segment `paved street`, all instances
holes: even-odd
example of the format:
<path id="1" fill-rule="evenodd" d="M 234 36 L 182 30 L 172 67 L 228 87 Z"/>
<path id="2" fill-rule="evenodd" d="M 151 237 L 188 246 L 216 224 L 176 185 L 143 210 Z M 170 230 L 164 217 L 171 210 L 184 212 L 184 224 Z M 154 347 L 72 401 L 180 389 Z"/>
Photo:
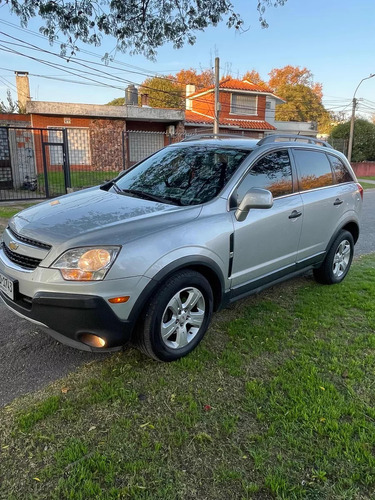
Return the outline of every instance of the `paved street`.
<path id="1" fill-rule="evenodd" d="M 4 406 L 16 397 L 38 389 L 55 380 L 67 374 L 83 363 L 93 360 L 103 359 L 104 354 L 93 354 L 76 350 L 59 344 L 37 328 L 13 314 L 1 302 L 0 307 L 0 354 L 1 358 L 0 369 L 0 406 Z M 355 250 L 356 255 L 365 254 L 375 251 L 375 190 L 365 192 L 361 235 Z"/>
<path id="2" fill-rule="evenodd" d="M 355 247 L 355 255 L 367 254 L 368 253 L 375 252 L 375 188 L 374 190 L 366 191 L 364 193 L 364 200 L 361 224 L 361 232 L 360 237 Z"/>

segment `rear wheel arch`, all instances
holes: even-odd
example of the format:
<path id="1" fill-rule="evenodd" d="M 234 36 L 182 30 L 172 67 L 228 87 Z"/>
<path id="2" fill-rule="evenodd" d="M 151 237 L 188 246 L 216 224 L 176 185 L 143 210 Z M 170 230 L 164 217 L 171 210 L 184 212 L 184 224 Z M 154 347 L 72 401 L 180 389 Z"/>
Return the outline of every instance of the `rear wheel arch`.
<path id="1" fill-rule="evenodd" d="M 313 269 L 314 276 L 317 282 L 324 284 L 336 284 L 341 282 L 347 274 L 350 268 L 354 252 L 354 240 L 351 232 L 344 229 L 342 229 L 337 235 L 328 251 L 324 260 L 320 267 Z"/>
<path id="2" fill-rule="evenodd" d="M 352 234 L 354 242 L 354 244 L 356 243 L 359 237 L 359 228 L 358 224 L 353 221 L 351 222 L 350 222 L 341 228 L 341 230 L 344 230 L 348 231 Z"/>
<path id="3" fill-rule="evenodd" d="M 360 232 L 358 223 L 356 221 L 352 220 L 348 222 L 347 222 L 338 228 L 332 236 L 326 248 L 326 253 L 328 252 L 332 245 L 332 244 L 340 233 L 340 232 L 345 231 L 346 231 L 350 232 L 353 238 L 354 245 L 356 243 L 359 237 L 359 232 Z"/>

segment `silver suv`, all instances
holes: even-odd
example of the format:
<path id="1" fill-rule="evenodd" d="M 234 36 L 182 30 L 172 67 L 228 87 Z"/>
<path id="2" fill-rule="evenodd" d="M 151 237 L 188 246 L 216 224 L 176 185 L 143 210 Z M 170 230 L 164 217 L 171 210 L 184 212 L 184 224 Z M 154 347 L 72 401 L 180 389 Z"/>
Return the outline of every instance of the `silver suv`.
<path id="1" fill-rule="evenodd" d="M 351 266 L 354 245 L 358 238 L 363 191 L 345 157 L 325 143 L 308 138 L 271 136 L 258 142 L 246 139 L 200 137 L 166 147 L 106 184 L 48 201 L 23 211 L 11 219 L 3 235 L 0 251 L 0 294 L 7 306 L 18 314 L 39 325 L 60 341 L 85 350 L 115 350 L 132 340 L 144 353 L 158 360 L 171 361 L 186 355 L 196 347 L 206 332 L 213 312 L 230 303 L 310 268 L 319 282 L 330 284 L 342 282 Z"/>

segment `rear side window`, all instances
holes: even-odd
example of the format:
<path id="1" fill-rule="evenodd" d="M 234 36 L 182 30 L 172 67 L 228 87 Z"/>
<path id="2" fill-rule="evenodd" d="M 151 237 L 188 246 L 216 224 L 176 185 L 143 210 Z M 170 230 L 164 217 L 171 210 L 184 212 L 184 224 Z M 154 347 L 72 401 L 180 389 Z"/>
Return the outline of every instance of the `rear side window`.
<path id="1" fill-rule="evenodd" d="M 268 154 L 257 161 L 249 171 L 239 186 L 237 192 L 237 200 L 240 202 L 248 190 L 254 187 L 270 190 L 275 198 L 293 193 L 292 173 L 289 155 L 286 150 L 280 150 Z"/>
<path id="2" fill-rule="evenodd" d="M 295 149 L 293 152 L 298 169 L 299 175 L 299 184 L 301 190 L 308 190 L 333 185 L 333 176 L 330 163 L 325 153 L 315 151 Z"/>
<path id="3" fill-rule="evenodd" d="M 334 156 L 329 154 L 328 156 L 330 160 L 335 176 L 335 179 L 336 183 L 340 183 L 353 182 L 353 179 L 350 173 L 346 167 L 340 159 Z"/>

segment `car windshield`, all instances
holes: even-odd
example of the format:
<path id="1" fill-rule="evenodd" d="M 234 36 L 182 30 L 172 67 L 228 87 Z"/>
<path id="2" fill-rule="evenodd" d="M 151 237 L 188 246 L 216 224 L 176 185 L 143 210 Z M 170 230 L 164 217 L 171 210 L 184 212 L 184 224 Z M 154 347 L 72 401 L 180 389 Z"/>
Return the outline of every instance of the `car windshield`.
<path id="1" fill-rule="evenodd" d="M 214 198 L 222 189 L 247 155 L 250 154 L 250 150 L 240 150 L 232 148 L 207 146 L 202 145 L 196 146 L 189 146 L 183 147 L 172 147 L 163 149 L 145 160 L 118 179 L 113 187 L 117 192 L 132 196 L 137 196 L 167 203 L 174 203 L 180 205 L 194 205 L 204 203 Z"/>

